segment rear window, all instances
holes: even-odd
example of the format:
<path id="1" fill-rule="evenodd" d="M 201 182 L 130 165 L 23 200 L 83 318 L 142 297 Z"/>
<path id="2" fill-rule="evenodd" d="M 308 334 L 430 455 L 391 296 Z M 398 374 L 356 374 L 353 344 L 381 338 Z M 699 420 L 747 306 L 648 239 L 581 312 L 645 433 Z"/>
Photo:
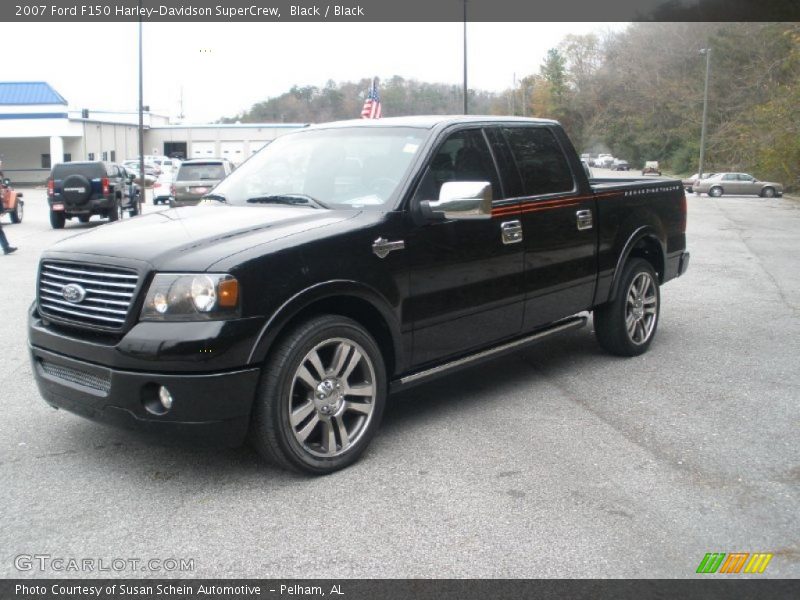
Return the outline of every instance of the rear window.
<path id="1" fill-rule="evenodd" d="M 206 180 L 219 180 L 224 179 L 226 175 L 223 165 L 219 163 L 196 163 L 189 165 L 182 165 L 175 180 L 197 181 Z"/>
<path id="2" fill-rule="evenodd" d="M 70 175 L 78 174 L 90 179 L 107 177 L 106 169 L 102 163 L 64 163 L 53 166 L 52 175 L 53 179 L 61 180 Z"/>
<path id="3" fill-rule="evenodd" d="M 503 129 L 514 156 L 522 179 L 524 192 L 526 196 L 573 191 L 574 183 L 570 169 L 563 152 L 550 129 L 538 127 L 511 127 Z"/>

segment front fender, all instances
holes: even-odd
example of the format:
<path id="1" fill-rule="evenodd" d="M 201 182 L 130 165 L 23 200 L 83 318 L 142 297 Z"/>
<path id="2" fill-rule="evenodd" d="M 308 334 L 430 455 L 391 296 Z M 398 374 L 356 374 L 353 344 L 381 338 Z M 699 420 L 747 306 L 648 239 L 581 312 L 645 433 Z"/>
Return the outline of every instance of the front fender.
<path id="1" fill-rule="evenodd" d="M 290 298 L 275 311 L 264 325 L 253 347 L 248 363 L 253 364 L 263 362 L 274 342 L 297 315 L 314 304 L 329 299 L 342 299 L 351 298 L 366 302 L 379 314 L 390 334 L 395 360 L 395 370 L 404 364 L 401 332 L 394 310 L 389 302 L 376 290 L 362 283 L 351 280 L 340 279 L 317 283 L 299 292 Z"/>

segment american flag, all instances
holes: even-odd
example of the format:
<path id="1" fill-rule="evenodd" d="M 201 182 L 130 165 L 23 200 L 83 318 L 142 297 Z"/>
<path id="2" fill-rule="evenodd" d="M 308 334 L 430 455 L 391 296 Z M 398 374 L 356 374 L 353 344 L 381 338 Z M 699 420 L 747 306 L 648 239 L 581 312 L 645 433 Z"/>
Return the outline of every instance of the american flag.
<path id="1" fill-rule="evenodd" d="M 377 84 L 377 78 L 372 80 L 372 84 L 362 109 L 361 116 L 364 119 L 377 119 L 381 117 L 381 104 Z"/>

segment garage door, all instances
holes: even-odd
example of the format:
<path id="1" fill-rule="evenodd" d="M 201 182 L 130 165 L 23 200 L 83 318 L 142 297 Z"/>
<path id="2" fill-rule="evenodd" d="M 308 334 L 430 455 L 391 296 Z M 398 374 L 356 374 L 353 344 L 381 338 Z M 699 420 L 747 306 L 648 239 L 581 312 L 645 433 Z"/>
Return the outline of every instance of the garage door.
<path id="1" fill-rule="evenodd" d="M 227 141 L 220 144 L 222 157 L 228 159 L 237 165 L 241 164 L 245 158 L 244 153 L 244 143 L 237 141 Z"/>
<path id="2" fill-rule="evenodd" d="M 215 157 L 215 141 L 196 141 L 191 144 L 192 151 L 191 154 L 191 158 L 206 158 Z"/>

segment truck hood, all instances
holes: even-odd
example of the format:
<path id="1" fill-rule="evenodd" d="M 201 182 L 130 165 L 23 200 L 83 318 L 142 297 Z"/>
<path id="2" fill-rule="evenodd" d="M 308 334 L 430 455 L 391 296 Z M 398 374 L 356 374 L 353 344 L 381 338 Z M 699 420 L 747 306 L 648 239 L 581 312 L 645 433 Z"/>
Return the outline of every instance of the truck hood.
<path id="1" fill-rule="evenodd" d="M 172 270 L 203 271 L 214 263 L 239 252 L 312 230 L 329 227 L 360 214 L 357 210 L 336 211 L 293 206 L 236 207 L 211 205 L 205 206 L 177 208 L 103 225 L 60 241 L 50 248 L 44 256 L 65 254 L 94 255 L 147 262 L 157 270 Z"/>

